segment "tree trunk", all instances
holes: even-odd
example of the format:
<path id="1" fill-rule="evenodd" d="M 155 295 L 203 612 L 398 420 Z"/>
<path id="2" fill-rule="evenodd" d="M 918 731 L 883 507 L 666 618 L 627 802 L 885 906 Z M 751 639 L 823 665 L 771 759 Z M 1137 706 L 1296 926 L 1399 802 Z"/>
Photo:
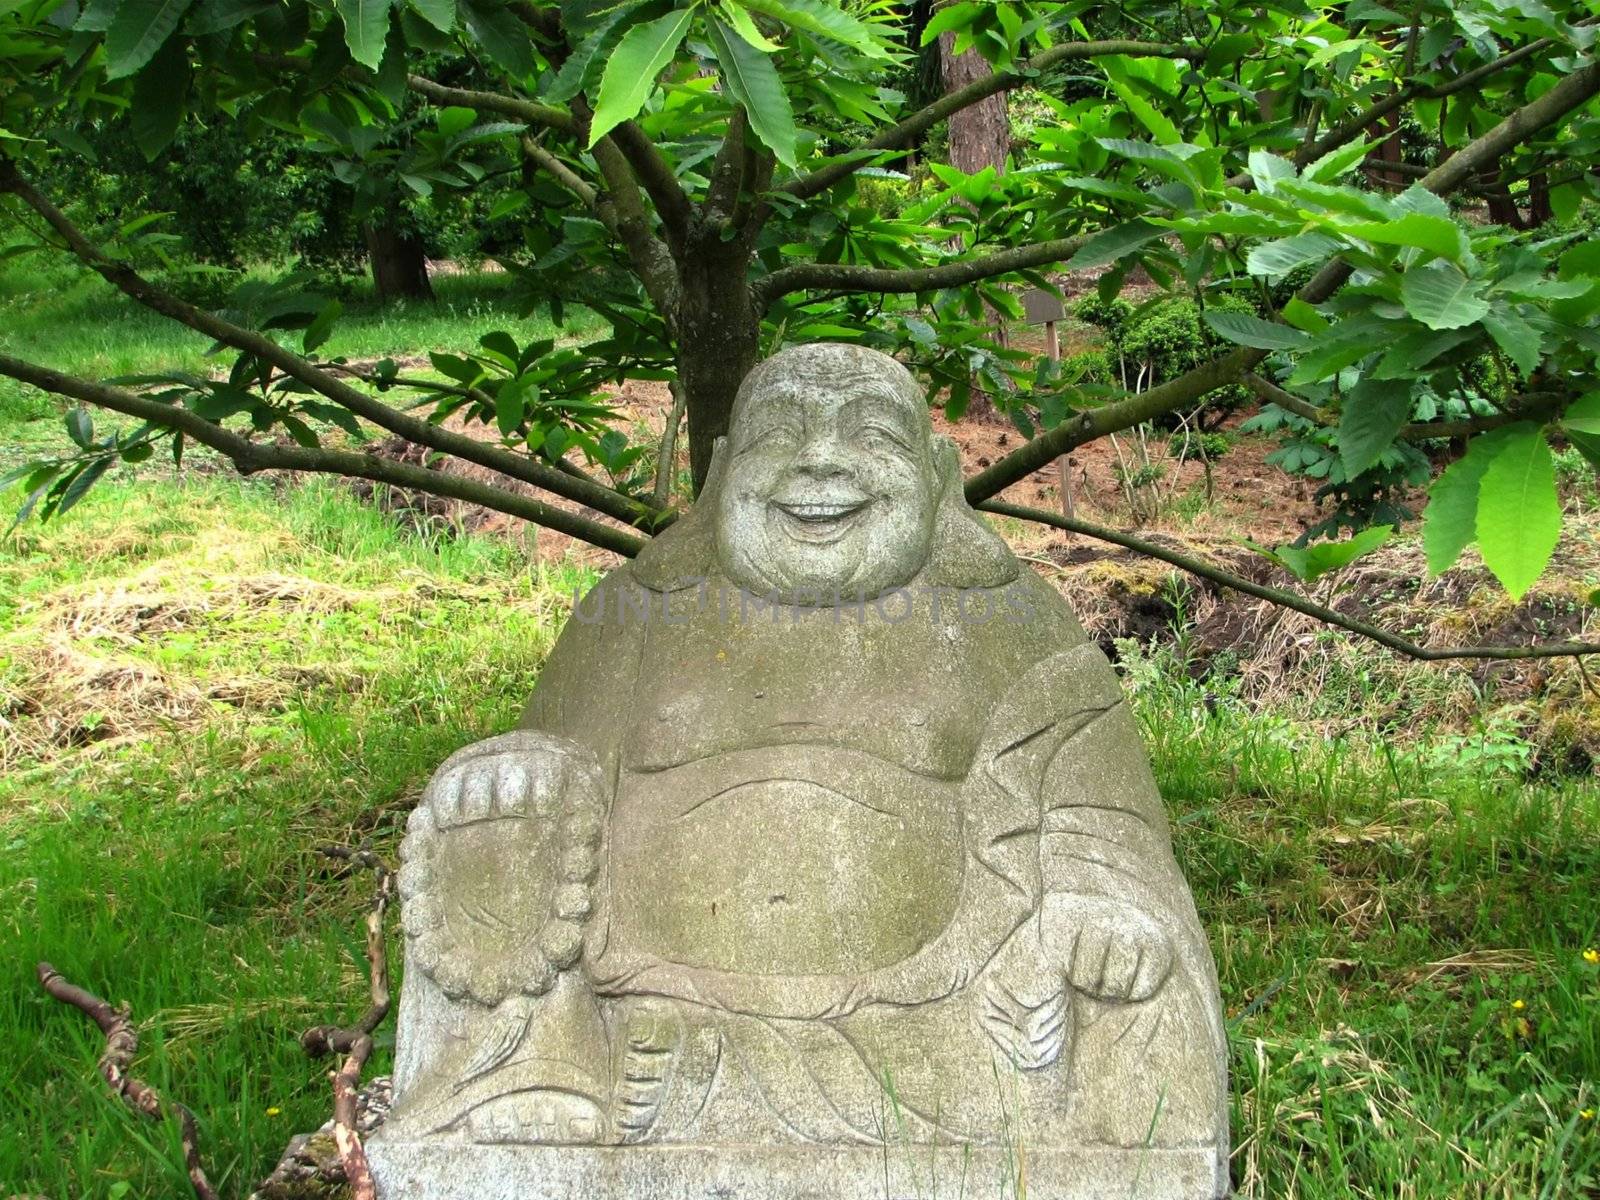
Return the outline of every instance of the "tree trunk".
<path id="1" fill-rule="evenodd" d="M 951 114 L 948 119 L 948 164 L 968 174 L 976 173 L 988 165 L 1003 174 L 1011 145 L 1006 94 L 1002 91 Z M 958 55 L 953 53 L 955 34 L 946 31 L 939 36 L 941 75 L 946 95 L 992 74 L 988 63 L 974 50 Z"/>
<path id="2" fill-rule="evenodd" d="M 998 175 L 1004 173 L 1011 144 L 1006 93 L 1002 91 L 951 114 L 948 119 L 948 164 L 969 175 L 992 166 Z M 991 75 L 991 68 L 981 55 L 971 50 L 958 55 L 954 53 L 955 33 L 943 32 L 938 38 L 941 76 L 945 95 Z M 1000 419 L 991 397 L 974 376 L 967 415 L 978 420 L 992 421 Z M 1003 315 L 990 308 L 988 315 L 995 343 L 1003 348 L 1008 343 Z"/>
<path id="3" fill-rule="evenodd" d="M 429 278 L 423 245 L 415 234 L 401 229 L 397 223 L 386 220 L 367 224 L 364 231 L 371 272 L 377 297 L 382 303 L 397 298 L 432 300 L 434 295 Z"/>
<path id="4" fill-rule="evenodd" d="M 727 433 L 735 397 L 744 378 L 756 364 L 759 351 L 760 323 L 745 276 L 749 250 L 740 239 L 723 243 L 713 232 L 693 239 L 680 265 L 683 286 L 677 310 L 678 378 L 687 395 L 686 414 L 693 486 L 698 494 L 708 473 L 716 440 Z"/>
<path id="5" fill-rule="evenodd" d="M 1385 164 L 1399 164 L 1403 162 L 1403 148 L 1398 114 L 1390 114 L 1379 122 L 1375 128 L 1376 132 L 1388 134 L 1383 140 L 1367 157 L 1367 161 Z M 1402 172 L 1384 170 L 1380 168 L 1377 174 L 1380 179 L 1396 191 L 1404 190 L 1410 181 Z"/>
<path id="6" fill-rule="evenodd" d="M 1541 170 L 1530 175 L 1528 180 L 1529 212 L 1528 228 L 1536 228 L 1554 220 L 1554 213 L 1551 205 L 1548 175 Z"/>

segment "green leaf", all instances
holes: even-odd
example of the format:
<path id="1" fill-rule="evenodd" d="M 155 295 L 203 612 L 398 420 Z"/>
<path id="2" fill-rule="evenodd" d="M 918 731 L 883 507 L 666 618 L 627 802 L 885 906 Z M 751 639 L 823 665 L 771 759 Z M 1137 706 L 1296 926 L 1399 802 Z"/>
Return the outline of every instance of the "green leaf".
<path id="1" fill-rule="evenodd" d="M 1353 479 L 1373 466 L 1393 443 L 1397 434 L 1410 416 L 1411 400 L 1408 388 L 1375 380 L 1363 380 L 1344 397 L 1337 434 L 1337 443 L 1346 476 Z"/>
<path id="2" fill-rule="evenodd" d="M 68 411 L 65 419 L 66 429 L 71 440 L 82 449 L 90 449 L 93 444 L 93 419 L 85 408 L 77 407 Z"/>
<path id="3" fill-rule="evenodd" d="M 480 337 L 479 344 L 484 350 L 502 359 L 508 370 L 515 371 L 521 352 L 514 338 L 505 330 L 493 330 Z"/>
<path id="4" fill-rule="evenodd" d="M 780 78 L 769 57 L 721 22 L 713 19 L 708 27 L 724 81 L 735 100 L 745 108 L 752 133 L 772 151 L 780 163 L 791 168 L 796 165 L 796 144 L 798 136 L 790 103 Z"/>
<path id="5" fill-rule="evenodd" d="M 1357 558 L 1378 548 L 1387 542 L 1395 530 L 1391 525 L 1379 525 L 1364 529 L 1345 542 L 1318 542 L 1303 546 L 1287 545 L 1268 549 L 1246 539 L 1245 545 L 1282 566 L 1302 582 L 1308 583 L 1330 572 L 1347 566 Z"/>
<path id="6" fill-rule="evenodd" d="M 491 207 L 485 218 L 489 221 L 495 221 L 520 211 L 530 203 L 530 196 L 526 191 L 516 190 L 503 193 Z"/>
<path id="7" fill-rule="evenodd" d="M 537 389 L 521 378 L 506 380 L 498 389 L 495 399 L 495 412 L 498 429 L 505 438 L 516 434 L 524 422 L 530 390 L 537 395 Z"/>
<path id="8" fill-rule="evenodd" d="M 1520 599 L 1546 567 L 1559 538 L 1562 514 L 1556 487 L 1554 462 L 1542 429 L 1528 422 L 1506 427 L 1504 443 L 1483 472 L 1479 488 L 1476 530 L 1482 559 L 1514 599 Z"/>
<path id="9" fill-rule="evenodd" d="M 1583 277 L 1600 277 L 1600 241 L 1590 240 L 1575 245 L 1563 252 L 1558 261 L 1558 279 L 1567 280 Z"/>
<path id="10" fill-rule="evenodd" d="M 457 20 L 456 0 L 407 0 L 408 6 L 438 31 L 448 33 L 453 31 Z"/>
<path id="11" fill-rule="evenodd" d="M 794 28 L 839 42 L 871 58 L 886 60 L 892 57 L 879 35 L 869 26 L 847 13 L 839 6 L 820 0 L 742 0 L 743 7 L 775 19 Z"/>
<path id="12" fill-rule="evenodd" d="M 1119 57 L 1108 57 L 1099 61 L 1112 87 L 1125 106 L 1153 137 L 1158 144 L 1170 145 L 1183 143 L 1183 137 L 1175 124 L 1163 113 L 1148 101 L 1129 81 L 1129 72 L 1126 60 Z"/>
<path id="13" fill-rule="evenodd" d="M 1365 158 L 1371 147 L 1364 138 L 1323 155 L 1308 165 L 1303 172 L 1303 178 L 1315 183 L 1331 183 L 1346 173 Z"/>
<path id="14" fill-rule="evenodd" d="M 199 0 L 183 24 L 184 33 L 197 37 L 220 32 L 231 29 L 276 7 L 276 0 Z"/>
<path id="15" fill-rule="evenodd" d="M 1340 249 L 1341 245 L 1336 239 L 1320 233 L 1306 232 L 1289 237 L 1266 242 L 1251 249 L 1247 257 L 1247 269 L 1250 274 L 1276 278 L 1284 276 L 1303 266 L 1323 261 Z"/>
<path id="16" fill-rule="evenodd" d="M 1469 252 L 1466 235 L 1460 227 L 1450 218 L 1412 212 L 1396 220 L 1381 222 L 1368 222 L 1342 226 L 1340 232 L 1374 244 L 1413 247 L 1460 264 Z"/>
<path id="17" fill-rule="evenodd" d="M 1600 392 L 1592 392 L 1571 405 L 1563 416 L 1561 424 L 1562 431 L 1570 442 L 1596 469 L 1600 471 Z"/>
<path id="18" fill-rule="evenodd" d="M 1411 375 L 1449 350 L 1474 338 L 1474 331 L 1457 329 L 1441 331 L 1417 330 L 1393 342 L 1372 374 L 1374 379 L 1386 380 L 1403 378 Z"/>
<path id="19" fill-rule="evenodd" d="M 106 34 L 106 78 L 112 80 L 129 76 L 145 66 L 173 33 L 193 0 L 122 0 Z"/>
<path id="20" fill-rule="evenodd" d="M 606 13 L 602 22 L 586 35 L 561 66 L 546 92 L 546 98 L 553 102 L 564 102 L 590 89 L 596 74 L 610 49 L 621 35 L 618 28 L 643 5 L 643 0 L 632 0 L 617 5 Z"/>
<path id="21" fill-rule="evenodd" d="M 471 127 L 477 117 L 477 111 L 468 107 L 448 106 L 439 110 L 435 115 L 435 126 L 439 133 L 446 138 L 456 137 Z"/>
<path id="22" fill-rule="evenodd" d="M 1503 309 L 1487 313 L 1482 319 L 1482 323 L 1498 346 L 1516 365 L 1524 377 L 1531 376 L 1542 360 L 1542 333 L 1513 310 Z"/>
<path id="23" fill-rule="evenodd" d="M 169 40 L 152 61 L 135 79 L 130 124 L 134 142 L 147 161 L 152 161 L 175 139 L 185 108 L 185 102 L 191 79 L 191 70 L 187 51 L 179 40 Z"/>
<path id="24" fill-rule="evenodd" d="M 56 499 L 53 506 L 47 505 L 46 517 L 60 517 L 77 504 L 118 459 L 108 456 L 97 460 L 85 467 L 78 470 L 64 490 Z"/>
<path id="25" fill-rule="evenodd" d="M 107 33 L 116 14 L 121 0 L 86 0 L 76 20 L 71 27 L 74 31 Z M 14 10 L 13 6 L 8 4 L 0 7 L 0 15 L 5 15 Z"/>
<path id="26" fill-rule="evenodd" d="M 1291 350 L 1303 348 L 1310 340 L 1306 334 L 1285 324 L 1269 321 L 1245 313 L 1209 308 L 1204 311 L 1204 319 L 1219 335 L 1231 342 L 1254 348 L 1272 350 Z"/>
<path id="27" fill-rule="evenodd" d="M 748 11 L 737 3 L 724 3 L 719 6 L 719 10 L 725 17 L 728 23 L 744 41 L 764 53 L 777 53 L 782 47 L 763 35 Z"/>
<path id="28" fill-rule="evenodd" d="M 1489 312 L 1489 303 L 1479 295 L 1479 286 L 1453 264 L 1435 260 L 1424 265 L 1408 268 L 1402 277 L 1401 286 L 1402 301 L 1409 315 L 1435 330 L 1458 328 L 1480 320 Z"/>
<path id="29" fill-rule="evenodd" d="M 693 13 L 693 9 L 679 9 L 659 19 L 630 27 L 606 63 L 591 124 L 587 148 L 592 148 L 600 138 L 618 125 L 635 117 L 642 109 L 659 74 L 673 55 L 687 32 Z"/>
<path id="30" fill-rule="evenodd" d="M 471 38 L 480 46 L 493 62 L 519 78 L 530 74 L 534 67 L 532 48 L 527 29 L 508 6 L 496 0 L 458 0 L 458 12 Z"/>
<path id="31" fill-rule="evenodd" d="M 1117 261 L 1142 246 L 1162 236 L 1167 231 L 1142 219 L 1136 219 L 1102 231 L 1090 237 L 1065 265 L 1065 269 L 1072 270 L 1100 267 Z"/>
<path id="32" fill-rule="evenodd" d="M 303 353 L 309 354 L 327 341 L 343 311 L 342 303 L 336 299 L 332 299 L 320 310 L 302 334 Z"/>
<path id="33" fill-rule="evenodd" d="M 346 45 L 352 58 L 375 72 L 381 64 L 384 54 L 389 23 L 391 0 L 333 0 L 334 6 L 344 24 Z"/>
<path id="34" fill-rule="evenodd" d="M 1281 314 L 1286 322 L 1303 331 L 1310 333 L 1320 333 L 1330 329 L 1330 322 L 1314 307 L 1298 297 L 1293 297 L 1282 307 Z"/>
<path id="35" fill-rule="evenodd" d="M 1296 179 L 1297 170 L 1291 161 L 1261 149 L 1255 149 L 1250 152 L 1248 158 L 1248 171 L 1258 190 L 1264 195 L 1271 195 L 1280 181 Z"/>
<path id="36" fill-rule="evenodd" d="M 1420 183 L 1412 185 L 1388 202 L 1392 208 L 1403 213 L 1416 213 L 1449 219 L 1451 214 L 1448 202 L 1436 193 L 1424 187 Z"/>

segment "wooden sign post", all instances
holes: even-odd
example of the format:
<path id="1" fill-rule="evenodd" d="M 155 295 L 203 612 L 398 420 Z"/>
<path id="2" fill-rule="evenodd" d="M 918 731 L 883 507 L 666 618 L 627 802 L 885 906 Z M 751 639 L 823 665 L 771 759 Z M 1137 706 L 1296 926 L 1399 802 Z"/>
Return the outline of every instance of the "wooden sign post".
<path id="1" fill-rule="evenodd" d="M 1054 362 L 1061 358 L 1057 323 L 1065 319 L 1064 305 L 1060 297 L 1042 289 L 1030 289 L 1023 293 L 1024 320 L 1029 324 L 1044 324 L 1046 354 Z M 1070 518 L 1074 516 L 1071 474 L 1072 461 L 1069 455 L 1062 455 L 1057 459 L 1058 480 L 1063 516 Z"/>

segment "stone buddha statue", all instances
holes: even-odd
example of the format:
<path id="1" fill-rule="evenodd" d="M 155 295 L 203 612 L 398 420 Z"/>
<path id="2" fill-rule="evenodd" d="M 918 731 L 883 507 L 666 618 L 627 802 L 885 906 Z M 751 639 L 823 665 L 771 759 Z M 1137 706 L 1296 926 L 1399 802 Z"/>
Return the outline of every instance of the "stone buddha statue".
<path id="1" fill-rule="evenodd" d="M 1216 977 L 1137 731 L 1111 668 L 1063 602 L 965 504 L 954 446 L 933 437 L 922 391 L 894 359 L 856 346 L 816 345 L 783 351 L 746 379 L 702 494 L 688 513 L 579 601 L 517 730 L 462 749 L 438 770 L 410 821 L 400 878 L 406 946 L 392 1117 L 370 1149 L 383 1197 L 902 1197 L 961 1186 L 980 1196 L 998 1179 L 1033 1197 L 1217 1197 L 1227 1190 L 1225 1049 Z"/>

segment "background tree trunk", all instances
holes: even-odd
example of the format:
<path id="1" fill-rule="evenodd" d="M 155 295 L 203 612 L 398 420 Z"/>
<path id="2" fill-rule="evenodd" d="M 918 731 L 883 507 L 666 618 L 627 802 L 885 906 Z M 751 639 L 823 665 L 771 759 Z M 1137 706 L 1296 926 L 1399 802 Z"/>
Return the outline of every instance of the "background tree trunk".
<path id="1" fill-rule="evenodd" d="M 948 161 L 951 166 L 970 175 L 992 165 L 998 173 L 1004 173 L 1011 144 L 1006 93 L 1002 91 L 954 113 L 948 119 Z M 941 79 L 946 94 L 989 76 L 992 72 L 988 63 L 975 51 L 954 54 L 955 33 L 946 31 L 939 36 Z"/>
<path id="2" fill-rule="evenodd" d="M 403 229 L 393 219 L 370 222 L 363 228 L 370 267 L 376 293 L 381 302 L 397 298 L 432 300 L 434 295 L 429 278 L 423 245 L 416 235 Z"/>
<path id="3" fill-rule="evenodd" d="M 973 174 L 992 166 L 998 174 L 1004 174 L 1011 145 L 1006 92 L 1002 91 L 949 115 L 947 128 L 949 165 L 967 174 Z M 945 31 L 938 38 L 941 80 L 946 95 L 992 74 L 991 68 L 978 52 L 970 50 L 961 54 L 954 53 L 955 33 Z M 999 419 L 992 398 L 974 377 L 967 415 L 982 420 Z M 991 309 L 988 313 L 995 343 L 1005 347 L 1007 340 L 1003 315 Z"/>
<path id="4" fill-rule="evenodd" d="M 715 234 L 694 238 L 680 265 L 682 289 L 677 311 L 678 379 L 686 394 L 686 414 L 693 486 L 697 495 L 708 473 L 716 440 L 727 433 L 736 393 L 745 376 L 756 365 L 760 340 L 760 323 L 745 276 L 749 253 L 741 241 L 722 242 Z"/>

